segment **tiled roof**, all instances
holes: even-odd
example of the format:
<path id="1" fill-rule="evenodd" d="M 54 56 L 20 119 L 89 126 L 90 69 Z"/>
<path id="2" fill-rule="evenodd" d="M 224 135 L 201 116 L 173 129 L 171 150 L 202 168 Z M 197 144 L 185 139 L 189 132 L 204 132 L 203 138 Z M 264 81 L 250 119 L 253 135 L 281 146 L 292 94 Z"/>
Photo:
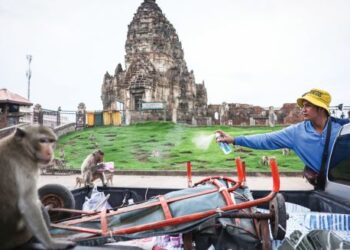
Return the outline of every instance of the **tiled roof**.
<path id="1" fill-rule="evenodd" d="M 10 103 L 22 105 L 26 106 L 30 106 L 34 105 L 27 99 L 19 95 L 8 90 L 4 88 L 2 89 L 0 89 L 0 103 Z"/>

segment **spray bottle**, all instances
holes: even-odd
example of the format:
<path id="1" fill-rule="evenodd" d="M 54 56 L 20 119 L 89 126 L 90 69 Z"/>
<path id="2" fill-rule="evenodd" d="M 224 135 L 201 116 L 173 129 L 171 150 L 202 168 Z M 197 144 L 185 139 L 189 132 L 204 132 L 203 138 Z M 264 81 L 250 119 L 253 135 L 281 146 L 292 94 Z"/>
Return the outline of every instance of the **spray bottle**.
<path id="1" fill-rule="evenodd" d="M 225 154 L 229 154 L 232 150 L 228 143 L 224 142 L 218 142 L 219 145 L 222 150 Z M 215 133 L 216 140 L 219 140 L 217 139 L 222 138 L 221 134 L 219 133 Z"/>

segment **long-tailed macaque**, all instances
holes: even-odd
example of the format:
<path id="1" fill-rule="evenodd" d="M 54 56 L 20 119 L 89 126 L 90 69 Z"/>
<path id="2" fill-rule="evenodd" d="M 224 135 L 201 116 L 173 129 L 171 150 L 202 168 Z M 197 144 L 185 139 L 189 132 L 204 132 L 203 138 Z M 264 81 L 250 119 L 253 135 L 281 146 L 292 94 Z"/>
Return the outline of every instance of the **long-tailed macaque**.
<path id="1" fill-rule="evenodd" d="M 103 172 L 99 173 L 97 171 L 99 167 L 99 163 L 103 162 L 104 153 L 100 150 L 95 150 L 95 151 L 87 156 L 83 162 L 81 166 L 81 173 L 83 177 L 84 185 L 87 186 L 87 185 L 92 186 L 95 179 L 100 178 L 104 186 L 105 184 L 106 186 L 106 180 L 105 176 Z"/>
<path id="2" fill-rule="evenodd" d="M 0 234 L 0 249 L 11 249 L 24 244 L 34 236 L 47 249 L 64 249 L 74 245 L 74 242 L 53 240 L 51 237 L 43 217 L 37 187 L 37 180 L 39 176 L 39 167 L 49 164 L 53 158 L 53 150 L 56 140 L 56 136 L 51 129 L 41 126 L 28 126 L 24 128 L 17 128 L 14 133 L 0 140 Z"/>
<path id="3" fill-rule="evenodd" d="M 83 183 L 83 178 L 79 176 L 76 177 L 76 182 L 75 187 L 79 187 L 80 188 Z"/>
<path id="4" fill-rule="evenodd" d="M 102 172 L 105 176 L 105 179 L 107 186 L 113 186 L 113 177 L 114 173 L 109 171 Z M 76 187 L 80 187 L 85 184 L 84 183 L 83 177 L 79 176 L 77 176 L 75 180 L 76 180 L 75 188 Z M 102 173 L 95 173 L 95 175 L 94 173 L 91 182 L 92 180 L 92 182 L 100 178 L 102 180 L 103 177 L 101 178 Z"/>
<path id="5" fill-rule="evenodd" d="M 261 159 L 260 163 L 263 165 L 269 165 L 269 157 L 267 156 L 262 156 Z"/>
<path id="6" fill-rule="evenodd" d="M 114 173 L 109 171 L 105 171 L 107 172 L 104 172 L 106 179 L 107 186 L 109 182 L 109 186 L 113 186 L 113 179 Z"/>

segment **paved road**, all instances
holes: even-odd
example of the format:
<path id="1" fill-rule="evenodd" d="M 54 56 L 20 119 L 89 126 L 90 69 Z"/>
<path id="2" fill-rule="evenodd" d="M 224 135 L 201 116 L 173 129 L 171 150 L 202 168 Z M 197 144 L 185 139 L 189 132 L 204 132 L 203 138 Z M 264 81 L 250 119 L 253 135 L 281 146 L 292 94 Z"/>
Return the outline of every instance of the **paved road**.
<path id="1" fill-rule="evenodd" d="M 143 175 L 145 176 L 137 175 L 114 175 L 113 182 L 113 186 L 124 187 L 146 187 L 173 188 L 187 188 L 187 177 L 183 176 L 155 176 Z M 39 187 L 48 184 L 58 183 L 66 186 L 67 188 L 72 189 L 75 187 L 76 179 L 77 175 L 41 175 L 39 178 Z M 281 177 L 280 181 L 281 185 L 281 190 L 311 190 L 312 186 L 306 182 L 306 180 L 301 177 Z M 255 190 L 271 190 L 272 186 L 272 177 L 251 177 L 247 176 L 247 184 L 250 189 Z M 192 176 L 192 184 L 206 177 L 204 176 Z M 94 182 L 98 185 L 101 185 L 101 181 L 98 180 Z M 237 177 L 232 177 L 235 179 Z"/>

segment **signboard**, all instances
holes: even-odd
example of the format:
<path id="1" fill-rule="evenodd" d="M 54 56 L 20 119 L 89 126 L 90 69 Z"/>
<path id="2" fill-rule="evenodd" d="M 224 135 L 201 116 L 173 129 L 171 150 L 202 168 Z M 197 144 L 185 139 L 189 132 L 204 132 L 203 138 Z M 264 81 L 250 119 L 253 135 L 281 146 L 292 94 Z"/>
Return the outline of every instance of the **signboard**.
<path id="1" fill-rule="evenodd" d="M 163 102 L 142 102 L 142 110 L 155 110 L 164 109 L 164 105 L 165 106 Z"/>

